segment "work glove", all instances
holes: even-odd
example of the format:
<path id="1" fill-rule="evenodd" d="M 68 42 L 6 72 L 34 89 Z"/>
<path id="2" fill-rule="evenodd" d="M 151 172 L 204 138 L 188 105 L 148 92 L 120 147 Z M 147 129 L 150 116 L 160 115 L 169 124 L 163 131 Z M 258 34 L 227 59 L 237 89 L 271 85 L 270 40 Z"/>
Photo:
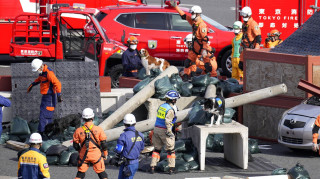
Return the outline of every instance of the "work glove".
<path id="1" fill-rule="evenodd" d="M 30 84 L 27 90 L 27 94 L 28 93 L 32 90 L 33 86 L 33 84 Z"/>
<path id="2" fill-rule="evenodd" d="M 63 101 L 62 99 L 62 95 L 59 95 L 57 98 L 59 103 Z"/>
<path id="3" fill-rule="evenodd" d="M 173 7 L 177 7 L 177 1 L 173 0 L 171 0 L 170 3 L 171 6 Z"/>
<path id="4" fill-rule="evenodd" d="M 312 148 L 313 151 L 316 152 L 319 150 L 319 145 L 315 143 L 313 143 Z"/>
<path id="5" fill-rule="evenodd" d="M 173 133 L 171 132 L 173 131 L 167 131 L 166 134 L 167 137 L 171 138 L 175 137 Z"/>

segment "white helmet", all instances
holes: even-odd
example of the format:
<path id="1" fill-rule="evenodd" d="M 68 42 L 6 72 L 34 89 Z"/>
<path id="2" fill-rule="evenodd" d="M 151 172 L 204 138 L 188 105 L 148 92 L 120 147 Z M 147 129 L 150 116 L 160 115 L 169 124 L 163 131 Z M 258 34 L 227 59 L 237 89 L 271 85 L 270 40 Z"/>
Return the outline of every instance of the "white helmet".
<path id="1" fill-rule="evenodd" d="M 197 6 L 193 6 L 190 10 L 189 12 L 192 13 L 196 13 L 201 14 L 202 12 L 202 11 L 201 7 L 196 5 Z"/>
<path id="2" fill-rule="evenodd" d="M 187 42 L 192 42 L 193 36 L 192 34 L 188 34 L 184 39 L 185 44 Z"/>
<path id="3" fill-rule="evenodd" d="M 242 29 L 242 22 L 240 21 L 235 21 L 233 25 L 233 29 Z"/>
<path id="4" fill-rule="evenodd" d="M 38 71 L 41 66 L 42 66 L 43 62 L 43 61 L 37 58 L 36 58 L 32 61 L 31 65 L 33 73 L 34 72 Z"/>
<path id="5" fill-rule="evenodd" d="M 251 16 L 252 15 L 252 11 L 250 7 L 246 6 L 241 10 L 240 15 L 244 17 Z"/>
<path id="6" fill-rule="evenodd" d="M 31 134 L 31 135 L 29 139 L 29 143 L 35 144 L 42 143 L 42 138 L 40 134 L 38 133 L 35 133 Z"/>
<path id="7" fill-rule="evenodd" d="M 94 118 L 94 113 L 92 109 L 90 108 L 85 108 L 82 113 L 82 118 L 85 119 L 89 119 Z"/>
<path id="8" fill-rule="evenodd" d="M 124 117 L 124 122 L 123 120 L 124 124 L 128 124 L 131 125 L 136 123 L 136 120 L 134 115 L 132 114 L 126 114 Z"/>

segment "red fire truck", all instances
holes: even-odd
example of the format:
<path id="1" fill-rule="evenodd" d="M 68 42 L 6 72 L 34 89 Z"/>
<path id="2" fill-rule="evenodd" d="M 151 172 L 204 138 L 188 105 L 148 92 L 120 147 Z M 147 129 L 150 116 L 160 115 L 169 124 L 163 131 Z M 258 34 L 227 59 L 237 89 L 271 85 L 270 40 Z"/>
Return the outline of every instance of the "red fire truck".
<path id="1" fill-rule="evenodd" d="M 48 14 L 53 4 L 67 4 L 73 6 L 74 3 L 85 4 L 87 8 L 99 8 L 112 5 L 137 5 L 142 4 L 145 0 L 9 0 L 11 1 L 5 0 L 0 0 L 0 56 L 7 55 L 9 54 L 9 50 L 10 44 L 9 46 L 12 36 L 12 25 L 15 18 L 19 15 L 23 13 L 29 13 Z"/>
<path id="2" fill-rule="evenodd" d="M 272 29 L 278 29 L 281 33 L 281 39 L 285 39 L 289 36 L 298 28 L 310 17 L 311 17 L 317 8 L 318 5 L 320 5 L 317 0 L 266 0 L 236 0 L 236 19 L 242 20 L 241 16 L 239 16 L 239 12 L 243 7 L 248 6 L 252 9 L 252 16 L 254 20 L 258 23 L 261 29 L 263 42 L 267 35 Z"/>
<path id="3" fill-rule="evenodd" d="M 94 9 L 89 9 L 78 7 L 68 7 L 68 5 L 62 4 L 56 4 L 52 6 L 52 10 L 48 15 L 44 14 L 30 13 L 24 13 L 16 17 L 13 22 L 12 41 L 10 44 L 10 55 L 17 58 L 21 57 L 28 58 L 35 58 L 59 60 L 65 59 L 72 60 L 99 61 L 99 75 L 103 77 L 105 73 L 106 61 L 109 57 L 117 52 L 126 50 L 126 47 L 115 41 L 108 39 L 103 29 L 97 20 L 93 15 Z M 83 16 L 75 21 L 72 17 Z"/>

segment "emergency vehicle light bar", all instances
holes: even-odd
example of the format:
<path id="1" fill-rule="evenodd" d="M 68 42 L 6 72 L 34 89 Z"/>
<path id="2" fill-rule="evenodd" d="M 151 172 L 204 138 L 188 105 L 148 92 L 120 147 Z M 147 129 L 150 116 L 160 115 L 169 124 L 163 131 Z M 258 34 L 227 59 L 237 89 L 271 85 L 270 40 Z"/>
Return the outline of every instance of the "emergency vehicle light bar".
<path id="1" fill-rule="evenodd" d="M 81 10 L 85 9 L 85 4 L 77 3 L 73 3 L 73 8 L 76 9 L 83 9 Z"/>
<path id="2" fill-rule="evenodd" d="M 172 1 L 176 1 L 178 6 L 180 4 L 180 0 L 164 0 L 164 3 L 169 6 L 171 6 L 170 2 Z"/>

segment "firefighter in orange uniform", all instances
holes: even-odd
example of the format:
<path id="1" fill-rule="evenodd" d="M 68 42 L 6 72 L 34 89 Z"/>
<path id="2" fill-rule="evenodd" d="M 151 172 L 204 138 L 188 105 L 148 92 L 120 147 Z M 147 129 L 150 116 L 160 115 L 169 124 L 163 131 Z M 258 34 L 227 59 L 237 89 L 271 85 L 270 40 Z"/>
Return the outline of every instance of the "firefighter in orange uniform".
<path id="1" fill-rule="evenodd" d="M 244 24 L 243 22 L 242 32 L 243 30 L 242 44 L 244 48 L 258 49 L 260 48 L 260 44 L 262 40 L 261 37 L 261 31 L 257 22 L 253 20 L 252 16 L 251 18 L 252 13 L 251 8 L 247 6 L 241 10 L 240 14 L 243 18 Z"/>
<path id="2" fill-rule="evenodd" d="M 39 77 L 31 84 L 30 85 L 27 90 L 28 94 L 34 86 L 40 84 L 40 93 L 42 94 L 42 98 L 40 108 L 40 113 L 38 131 L 41 135 L 44 131 L 46 125 L 52 123 L 53 121 L 53 116 L 57 98 L 58 98 L 58 102 L 62 102 L 61 93 L 61 84 L 60 82 L 55 75 L 52 69 L 51 69 L 45 64 L 43 64 L 43 61 L 39 59 L 34 59 L 31 64 L 32 70 L 33 72 L 37 72 L 39 73 Z"/>
<path id="3" fill-rule="evenodd" d="M 313 151 L 317 152 L 319 149 L 318 138 L 319 134 L 318 134 L 320 126 L 320 115 L 318 115 L 313 128 L 312 133 L 313 141 L 312 139 L 313 144 L 312 149 Z M 320 155 L 320 151 L 319 151 L 319 155 Z"/>
<path id="4" fill-rule="evenodd" d="M 106 179 L 109 177 L 105 171 L 105 166 L 104 162 L 108 154 L 107 148 L 107 144 L 106 140 L 107 138 L 102 128 L 93 124 L 94 114 L 93 110 L 90 108 L 85 108 L 82 113 L 82 117 L 85 122 L 84 126 L 78 128 L 75 132 L 73 136 L 73 147 L 79 152 L 78 171 L 75 179 L 81 179 L 85 177 L 85 173 L 88 169 L 90 163 L 93 164 L 93 169 L 98 175 L 100 179 Z"/>
<path id="5" fill-rule="evenodd" d="M 179 8 L 176 1 L 171 1 L 171 6 L 174 7 L 181 17 L 182 19 L 187 20 L 192 27 L 192 33 L 193 37 L 192 44 L 192 50 L 189 50 L 188 54 L 188 58 L 185 62 L 185 66 L 183 78 L 185 81 L 190 75 L 191 77 L 195 76 L 197 67 L 197 62 L 199 65 L 199 62 L 196 60 L 203 59 L 205 70 L 208 74 L 210 72 L 212 77 L 213 76 L 217 76 L 215 62 L 211 63 L 211 61 L 215 61 L 216 60 L 212 56 L 215 50 L 212 49 L 209 44 L 209 39 L 207 35 L 207 26 L 201 17 L 202 10 L 200 6 L 193 6 L 190 10 L 191 16 L 188 15 Z"/>
<path id="6" fill-rule="evenodd" d="M 276 29 L 274 29 L 269 32 L 271 33 L 268 33 L 268 37 L 265 40 L 265 42 L 264 47 L 267 48 L 273 48 L 283 42 L 282 41 L 280 38 L 281 33 Z"/>

